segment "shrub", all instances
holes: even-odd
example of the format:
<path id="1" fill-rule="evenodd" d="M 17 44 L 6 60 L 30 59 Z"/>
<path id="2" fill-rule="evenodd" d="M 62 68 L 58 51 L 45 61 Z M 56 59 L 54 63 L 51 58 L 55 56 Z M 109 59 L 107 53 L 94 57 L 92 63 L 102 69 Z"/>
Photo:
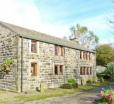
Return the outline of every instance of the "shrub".
<path id="1" fill-rule="evenodd" d="M 78 84 L 76 83 L 72 85 L 74 89 L 75 88 L 78 88 Z"/>
<path id="2" fill-rule="evenodd" d="M 1 72 L 5 72 L 7 74 L 10 72 L 11 68 L 11 67 L 14 62 L 11 58 L 6 58 L 2 64 L 0 66 L 0 70 Z"/>
<path id="3" fill-rule="evenodd" d="M 60 87 L 62 88 L 67 89 L 72 89 L 74 87 L 72 85 L 67 83 L 68 84 L 64 84 Z"/>
<path id="4" fill-rule="evenodd" d="M 108 76 L 110 76 L 113 81 L 114 79 L 114 62 L 109 63 L 107 64 L 107 68 L 105 72 Z"/>
<path id="5" fill-rule="evenodd" d="M 98 79 L 97 77 L 93 77 L 92 79 L 92 83 L 97 83 Z"/>
<path id="6" fill-rule="evenodd" d="M 74 79 L 70 79 L 66 82 L 68 82 L 68 84 L 76 84 L 78 82 Z"/>
<path id="7" fill-rule="evenodd" d="M 68 89 L 77 88 L 78 86 L 77 81 L 74 79 L 69 79 L 66 84 L 64 84 L 60 87 L 63 88 Z"/>
<path id="8" fill-rule="evenodd" d="M 102 77 L 100 77 L 99 80 L 101 83 L 104 82 L 104 78 Z"/>
<path id="9" fill-rule="evenodd" d="M 101 90 L 99 94 L 100 98 L 101 98 L 101 102 L 106 102 L 106 104 L 112 104 L 113 96 L 113 94 L 111 90 Z"/>
<path id="10" fill-rule="evenodd" d="M 88 85 L 91 85 L 92 83 L 92 81 L 90 79 L 86 81 L 87 86 Z"/>

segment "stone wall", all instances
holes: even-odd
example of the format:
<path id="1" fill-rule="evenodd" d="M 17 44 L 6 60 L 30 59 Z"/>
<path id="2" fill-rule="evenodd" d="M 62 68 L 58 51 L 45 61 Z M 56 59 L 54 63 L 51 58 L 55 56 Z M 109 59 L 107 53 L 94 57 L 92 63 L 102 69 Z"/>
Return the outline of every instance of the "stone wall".
<path id="1" fill-rule="evenodd" d="M 93 68 L 94 70 L 95 64 L 95 60 L 88 61 L 84 61 L 80 60 L 80 51 L 78 50 L 73 49 L 65 47 L 65 55 L 63 56 L 56 56 L 55 53 L 55 46 L 52 44 L 41 42 L 37 42 L 38 46 L 38 52 L 36 53 L 31 53 L 30 48 L 31 50 L 31 40 L 27 39 L 23 39 L 23 52 L 22 54 L 21 37 L 19 40 L 19 44 L 18 46 L 19 50 L 18 59 L 18 63 L 19 69 L 17 70 L 21 70 L 21 56 L 23 61 L 23 65 L 22 72 L 23 79 L 21 83 L 21 72 L 19 72 L 20 78 L 19 76 L 18 86 L 19 84 L 19 87 L 22 82 L 23 91 L 31 90 L 35 90 L 37 87 L 40 88 L 40 84 L 42 83 L 46 83 L 48 87 L 52 88 L 54 87 L 58 87 L 62 84 L 64 83 L 69 79 L 73 78 L 77 79 L 78 75 L 80 78 L 79 72 L 80 74 L 80 67 L 83 66 L 94 66 Z M 37 77 L 34 77 L 30 75 L 31 66 L 31 62 L 35 62 L 38 63 L 39 73 Z M 64 74 L 62 75 L 54 75 L 54 64 L 59 64 L 64 65 Z M 93 76 L 92 74 L 90 77 Z M 22 56 L 20 55 L 23 54 Z M 80 76 L 83 77 L 85 76 Z"/>
<path id="2" fill-rule="evenodd" d="M 16 81 L 17 77 L 17 40 L 16 33 L 12 32 L 8 29 L 7 30 L 4 26 L 0 25 L 0 64 L 4 62 L 2 61 L 7 58 L 12 58 L 14 61 L 14 63 L 11 69 L 11 72 L 10 73 L 5 75 L 3 79 L 2 77 L 0 80 L 0 89 L 10 90 L 15 91 L 17 90 L 17 85 Z"/>
<path id="3" fill-rule="evenodd" d="M 93 59 L 90 61 L 88 61 L 80 60 L 80 50 L 77 50 L 65 47 L 65 55 L 63 56 L 56 56 L 55 53 L 55 45 L 43 42 L 37 42 L 38 46 L 38 52 L 36 53 L 31 53 L 31 40 L 29 39 L 23 39 L 17 36 L 17 34 L 9 29 L 5 28 L 4 26 L 0 25 L 0 63 L 2 63 L 4 59 L 8 58 L 12 58 L 14 61 L 11 72 L 2 79 L 0 79 L 0 89 L 3 89 L 15 91 L 22 91 L 35 90 L 36 88 L 40 88 L 41 83 L 46 83 L 49 88 L 58 87 L 69 79 L 74 78 L 79 79 L 77 78 L 81 77 L 87 80 L 88 79 L 95 75 L 95 71 L 91 76 L 80 76 L 80 67 L 83 66 L 92 66 L 93 70 L 95 69 L 95 56 L 93 53 Z M 30 73 L 31 69 L 31 62 L 36 62 L 38 65 L 39 73 L 37 77 L 30 76 L 32 75 Z M 63 75 L 54 75 L 54 66 L 55 64 L 59 64 L 64 66 L 64 68 Z"/>

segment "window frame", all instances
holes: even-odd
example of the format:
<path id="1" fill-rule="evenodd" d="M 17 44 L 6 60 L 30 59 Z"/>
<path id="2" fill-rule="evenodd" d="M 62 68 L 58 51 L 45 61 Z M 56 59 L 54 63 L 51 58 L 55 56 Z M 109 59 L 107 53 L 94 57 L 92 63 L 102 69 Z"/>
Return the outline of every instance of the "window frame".
<path id="1" fill-rule="evenodd" d="M 36 54 L 40 51 L 38 51 L 39 49 L 39 42 L 36 40 L 31 40 L 31 44 L 29 45 L 31 45 L 30 49 L 31 53 Z M 34 51 L 33 45 L 34 47 L 34 44 L 36 49 Z M 33 50 L 32 51 L 32 49 L 33 49 Z"/>
<path id="2" fill-rule="evenodd" d="M 58 66 L 60 67 L 59 70 L 60 75 L 63 75 L 64 71 L 64 66 L 62 65 Z M 62 71 L 61 69 L 62 67 Z"/>
<path id="3" fill-rule="evenodd" d="M 62 64 L 54 64 L 53 74 L 56 75 L 64 75 L 64 65 Z M 57 70 L 56 74 L 55 71 L 55 70 Z M 57 69 L 54 68 L 57 67 Z M 62 66 L 62 71 L 61 69 Z"/>
<path id="4" fill-rule="evenodd" d="M 65 48 L 62 46 L 57 45 L 53 46 L 55 47 L 55 55 L 58 56 L 64 56 L 65 54 Z"/>
<path id="5" fill-rule="evenodd" d="M 30 73 L 31 73 L 31 77 L 37 77 L 38 75 L 38 69 L 39 71 L 38 63 L 36 62 L 31 62 L 31 68 Z M 33 71 L 34 72 L 31 72 L 32 70 L 32 64 L 35 65 Z"/>

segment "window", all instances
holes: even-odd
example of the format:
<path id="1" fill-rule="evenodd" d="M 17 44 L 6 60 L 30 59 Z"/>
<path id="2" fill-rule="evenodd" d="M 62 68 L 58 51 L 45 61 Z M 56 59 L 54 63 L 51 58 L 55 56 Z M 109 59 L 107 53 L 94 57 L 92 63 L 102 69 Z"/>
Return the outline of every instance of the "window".
<path id="1" fill-rule="evenodd" d="M 80 67 L 80 75 L 91 75 L 92 73 L 92 67 Z"/>
<path id="2" fill-rule="evenodd" d="M 87 60 L 89 60 L 89 51 L 87 54 Z"/>
<path id="3" fill-rule="evenodd" d="M 91 74 L 89 72 L 89 67 L 87 67 L 87 75 Z"/>
<path id="4" fill-rule="evenodd" d="M 80 51 L 80 59 L 83 59 L 83 51 Z"/>
<path id="5" fill-rule="evenodd" d="M 64 56 L 65 52 L 65 51 L 64 47 L 61 47 L 61 56 Z"/>
<path id="6" fill-rule="evenodd" d="M 64 55 L 64 51 L 65 53 L 64 48 L 65 47 L 55 45 L 55 55 L 65 56 Z"/>
<path id="7" fill-rule="evenodd" d="M 37 53 L 37 41 L 33 40 L 31 42 L 31 52 L 36 53 Z"/>
<path id="8" fill-rule="evenodd" d="M 83 58 L 85 61 L 86 57 L 86 52 L 83 52 Z"/>
<path id="9" fill-rule="evenodd" d="M 37 64 L 38 63 L 31 63 L 31 76 L 37 76 L 38 75 Z"/>
<path id="10" fill-rule="evenodd" d="M 55 65 L 54 68 L 54 74 L 57 75 L 63 75 L 63 65 Z"/>
<path id="11" fill-rule="evenodd" d="M 92 75 L 92 67 L 90 67 L 90 75 Z"/>
<path id="12" fill-rule="evenodd" d="M 91 60 L 91 53 L 89 53 L 89 60 Z"/>
<path id="13" fill-rule="evenodd" d="M 63 74 L 63 65 L 60 65 L 60 74 Z"/>
<path id="14" fill-rule="evenodd" d="M 83 75 L 83 68 L 81 66 L 80 71 L 80 75 Z"/>
<path id="15" fill-rule="evenodd" d="M 91 53 L 82 51 L 80 51 L 80 59 L 89 60 L 91 60 Z"/>
<path id="16" fill-rule="evenodd" d="M 58 46 L 55 46 L 55 55 L 58 55 Z"/>
<path id="17" fill-rule="evenodd" d="M 87 68 L 83 67 L 83 75 L 86 75 L 86 69 Z"/>
<path id="18" fill-rule="evenodd" d="M 54 72 L 55 75 L 58 75 L 58 65 L 55 65 Z"/>
<path id="19" fill-rule="evenodd" d="M 88 59 L 88 54 L 89 53 L 85 52 L 86 58 L 87 61 Z"/>

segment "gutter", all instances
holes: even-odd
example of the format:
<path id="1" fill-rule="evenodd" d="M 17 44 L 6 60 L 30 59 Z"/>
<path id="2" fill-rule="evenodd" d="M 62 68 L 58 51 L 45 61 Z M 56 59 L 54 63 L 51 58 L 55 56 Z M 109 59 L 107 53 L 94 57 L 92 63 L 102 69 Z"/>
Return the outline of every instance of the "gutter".
<path id="1" fill-rule="evenodd" d="M 23 92 L 23 37 L 21 37 L 21 92 Z"/>

